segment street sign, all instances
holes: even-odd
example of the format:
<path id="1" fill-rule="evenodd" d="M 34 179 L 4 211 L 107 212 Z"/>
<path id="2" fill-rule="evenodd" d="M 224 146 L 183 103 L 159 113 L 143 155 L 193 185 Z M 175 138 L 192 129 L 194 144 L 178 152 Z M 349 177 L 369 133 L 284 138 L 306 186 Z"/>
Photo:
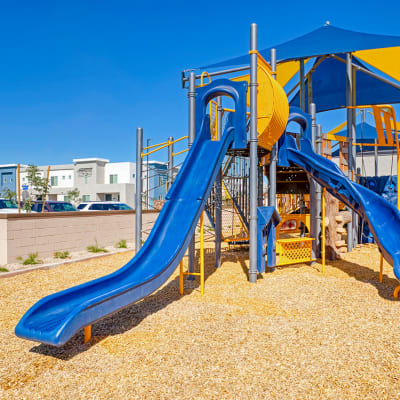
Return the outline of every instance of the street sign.
<path id="1" fill-rule="evenodd" d="M 22 185 L 22 190 L 28 190 L 29 189 L 29 185 Z"/>

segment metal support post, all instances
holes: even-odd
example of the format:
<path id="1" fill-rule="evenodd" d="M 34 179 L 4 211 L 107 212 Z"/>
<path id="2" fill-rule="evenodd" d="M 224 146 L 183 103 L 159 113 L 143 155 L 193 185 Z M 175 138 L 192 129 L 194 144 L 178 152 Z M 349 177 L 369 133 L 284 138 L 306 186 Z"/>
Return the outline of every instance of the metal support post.
<path id="1" fill-rule="evenodd" d="M 300 72 L 299 70 L 300 75 L 299 80 L 300 78 L 300 109 L 304 111 L 305 111 L 305 68 L 304 59 L 301 59 L 300 62 Z"/>
<path id="2" fill-rule="evenodd" d="M 169 144 L 168 149 L 168 169 L 167 180 L 168 182 L 167 187 L 167 191 L 169 191 L 173 181 L 173 177 L 174 159 L 173 161 L 174 144 L 172 143 L 174 140 L 174 138 L 170 136 L 168 139 Z"/>
<path id="3" fill-rule="evenodd" d="M 258 176 L 258 198 L 257 203 L 259 207 L 264 205 L 263 202 L 263 188 L 264 190 L 263 181 L 263 168 L 264 167 L 260 166 L 260 159 L 258 159 L 258 172 L 257 170 Z"/>
<path id="4" fill-rule="evenodd" d="M 257 163 L 258 159 L 257 154 L 257 73 L 257 24 L 253 23 L 251 24 L 250 53 L 250 133 L 250 215 L 249 219 L 250 225 L 250 258 L 249 281 L 254 284 L 257 280 L 257 192 L 258 188 Z"/>
<path id="5" fill-rule="evenodd" d="M 272 147 L 271 151 L 269 171 L 268 204 L 270 206 L 276 207 L 276 173 L 277 163 L 278 145 L 277 141 Z M 271 61 L 271 69 L 273 77 L 276 79 L 276 49 L 271 49 L 270 57 Z"/>
<path id="6" fill-rule="evenodd" d="M 348 148 L 348 179 L 353 180 L 354 163 L 353 154 L 353 134 L 352 130 L 353 116 L 353 110 L 351 107 L 353 104 L 353 85 L 352 62 L 352 53 L 346 53 L 346 95 L 347 117 L 347 126 Z M 348 223 L 347 236 L 347 248 L 348 252 L 352 251 L 353 247 L 353 235 L 354 225 L 352 221 Z"/>
<path id="7" fill-rule="evenodd" d="M 189 89 L 188 93 L 189 103 L 189 127 L 188 144 L 189 152 L 195 139 L 196 132 L 195 131 L 195 118 L 196 94 L 195 90 L 196 78 L 194 72 L 190 72 L 189 77 Z M 195 257 L 195 237 L 193 236 L 189 244 L 189 248 L 188 252 L 189 258 L 188 269 L 189 273 L 194 273 Z M 187 279 L 192 280 L 195 278 L 191 275 Z"/>
<path id="8" fill-rule="evenodd" d="M 375 176 L 378 176 L 378 144 L 378 140 L 376 139 L 374 139 L 375 146 L 374 147 L 374 167 L 375 165 L 374 172 Z"/>
<path id="9" fill-rule="evenodd" d="M 316 230 L 317 224 L 317 220 L 316 209 L 317 211 L 316 202 L 316 187 L 318 184 L 312 179 L 310 179 L 310 225 L 311 223 L 310 230 L 310 236 L 316 239 L 312 242 L 312 257 L 313 259 L 317 258 L 317 241 L 316 236 L 317 228 Z M 316 128 L 317 130 L 316 121 L 316 107 L 315 103 L 310 103 L 309 107 L 312 120 L 312 148 L 315 153 L 316 150 Z"/>
<path id="10" fill-rule="evenodd" d="M 215 233 L 216 237 L 215 242 L 215 267 L 218 268 L 221 266 L 221 252 L 222 230 L 222 169 L 220 168 L 217 176 L 215 185 L 216 193 L 215 218 Z M 221 140 L 222 132 L 222 101 L 221 97 L 217 97 L 217 140 Z"/>
<path id="11" fill-rule="evenodd" d="M 136 183 L 135 204 L 135 247 L 136 253 L 140 250 L 142 243 L 142 185 L 142 158 L 143 136 L 143 129 L 140 127 L 138 127 L 136 133 L 136 172 L 135 179 Z"/>
<path id="12" fill-rule="evenodd" d="M 316 216 L 316 228 L 315 232 L 316 252 L 316 256 L 319 257 L 321 248 L 321 226 L 322 220 L 321 213 L 322 193 L 322 189 L 320 185 L 316 183 L 315 187 L 316 199 L 316 208 L 315 212 Z M 322 156 L 322 132 L 321 125 L 318 124 L 316 127 L 316 153 Z"/>
<path id="13" fill-rule="evenodd" d="M 354 210 L 352 213 L 353 243 L 353 248 L 357 246 L 358 242 L 359 218 L 358 214 Z M 356 70 L 352 62 L 352 106 L 354 107 L 356 104 Z M 352 142 L 355 143 L 357 142 L 356 135 L 356 109 L 352 107 L 352 122 L 351 126 L 352 138 Z M 353 176 L 353 181 L 357 180 L 355 175 L 356 171 L 357 162 L 356 153 L 356 147 L 354 147 L 352 154 L 353 158 L 352 162 Z"/>

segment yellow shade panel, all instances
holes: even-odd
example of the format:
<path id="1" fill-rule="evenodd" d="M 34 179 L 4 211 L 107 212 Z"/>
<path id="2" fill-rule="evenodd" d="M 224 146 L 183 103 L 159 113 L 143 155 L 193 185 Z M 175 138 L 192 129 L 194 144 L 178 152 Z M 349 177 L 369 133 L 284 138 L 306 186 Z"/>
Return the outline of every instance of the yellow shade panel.
<path id="1" fill-rule="evenodd" d="M 357 57 L 379 70 L 391 77 L 395 79 L 400 81 L 400 70 L 399 66 L 400 56 L 400 47 L 393 47 L 389 48 L 357 51 L 352 54 Z"/>

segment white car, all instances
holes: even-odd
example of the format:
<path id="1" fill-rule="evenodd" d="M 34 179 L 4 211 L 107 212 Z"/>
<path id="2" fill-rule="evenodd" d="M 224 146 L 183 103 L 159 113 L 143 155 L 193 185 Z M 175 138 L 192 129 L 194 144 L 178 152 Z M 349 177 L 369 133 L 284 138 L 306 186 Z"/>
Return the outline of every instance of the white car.
<path id="1" fill-rule="evenodd" d="M 131 210 L 133 209 L 124 203 L 112 201 L 97 201 L 95 202 L 83 202 L 78 205 L 77 209 L 80 211 L 99 211 L 120 210 Z"/>

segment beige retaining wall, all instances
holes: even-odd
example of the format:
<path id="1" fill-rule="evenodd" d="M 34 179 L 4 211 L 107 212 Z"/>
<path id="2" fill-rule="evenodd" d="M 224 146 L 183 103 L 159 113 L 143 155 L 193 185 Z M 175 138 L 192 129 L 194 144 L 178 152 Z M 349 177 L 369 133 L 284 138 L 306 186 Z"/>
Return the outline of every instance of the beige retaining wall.
<path id="1" fill-rule="evenodd" d="M 99 246 L 105 246 L 114 245 L 122 239 L 135 243 L 135 211 L 96 211 L 94 212 L 71 212 L 36 214 L 0 214 L 0 264 L 6 264 L 15 262 L 17 257 L 25 258 L 31 253 L 39 252 L 39 257 L 51 257 L 55 251 L 77 251 L 86 250 L 87 246 L 94 245 L 97 240 Z M 142 218 L 144 232 L 149 232 L 159 212 L 144 212 Z"/>

